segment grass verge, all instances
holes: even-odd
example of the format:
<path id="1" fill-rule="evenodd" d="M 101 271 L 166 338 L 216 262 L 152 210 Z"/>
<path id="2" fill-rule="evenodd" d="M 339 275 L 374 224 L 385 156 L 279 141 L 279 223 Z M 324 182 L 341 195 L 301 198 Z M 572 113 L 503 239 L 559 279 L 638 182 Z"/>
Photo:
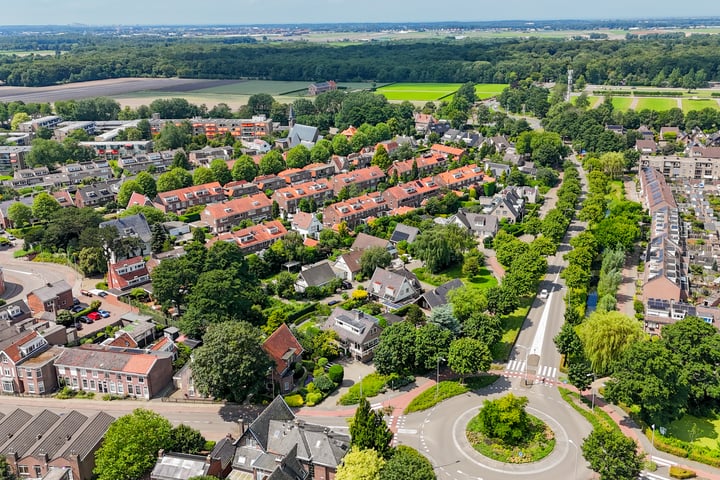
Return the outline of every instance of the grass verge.
<path id="1" fill-rule="evenodd" d="M 508 358 L 511 350 L 516 340 L 523 323 L 529 311 L 532 302 L 532 298 L 522 298 L 520 307 L 511 314 L 501 317 L 503 330 L 503 334 L 500 341 L 492 348 L 492 353 L 494 361 L 504 363 Z"/>
<path id="2" fill-rule="evenodd" d="M 385 376 L 378 373 L 373 373 L 362 378 L 361 382 L 355 384 L 338 400 L 338 404 L 343 405 L 355 405 L 359 403 L 361 395 L 360 392 L 360 387 L 362 384 L 362 395 L 367 398 L 370 398 L 376 396 L 385 390 L 388 378 Z"/>
<path id="3" fill-rule="evenodd" d="M 498 375 L 486 375 L 478 377 L 468 378 L 463 385 L 457 380 L 442 381 L 436 386 L 426 390 L 412 400 L 408 406 L 404 409 L 404 414 L 426 410 L 445 400 L 472 390 L 483 388 L 490 385 L 496 381 L 499 377 Z"/>
<path id="4" fill-rule="evenodd" d="M 559 388 L 560 395 L 568 404 L 585 418 L 594 428 L 598 429 L 600 428 L 611 429 L 619 431 L 619 427 L 606 412 L 599 408 L 592 410 L 586 407 L 590 407 L 585 398 L 576 393 L 564 388 Z M 578 402 L 582 402 L 585 406 L 581 406 Z"/>

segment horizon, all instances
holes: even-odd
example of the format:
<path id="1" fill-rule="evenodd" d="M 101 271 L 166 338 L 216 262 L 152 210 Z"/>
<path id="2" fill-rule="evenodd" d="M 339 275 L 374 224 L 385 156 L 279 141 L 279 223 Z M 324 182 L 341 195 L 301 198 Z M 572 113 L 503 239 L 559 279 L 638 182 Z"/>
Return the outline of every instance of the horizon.
<path id="1" fill-rule="evenodd" d="M 391 23 L 418 23 L 518 21 L 526 22 L 576 20 L 599 21 L 611 19 L 617 20 L 690 18 L 705 19 L 720 16 L 720 1 L 699 0 L 692 5 L 696 17 L 678 17 L 677 3 L 666 0 L 655 1 L 650 17 L 644 4 L 619 0 L 607 0 L 600 8 L 590 9 L 585 5 L 565 0 L 548 0 L 537 3 L 529 3 L 525 0 L 507 0 L 499 4 L 491 4 L 476 0 L 457 0 L 451 9 L 438 9 L 437 4 L 429 0 L 397 0 L 391 3 L 380 0 L 366 0 L 360 8 L 346 0 L 318 0 L 312 5 L 289 0 L 216 0 L 210 8 L 201 8 L 192 0 L 157 1 L 150 3 L 140 0 L 126 0 L 121 4 L 109 4 L 98 10 L 95 0 L 67 0 L 61 3 L 54 0 L 37 0 L 21 8 L 3 11 L 3 26 L 131 26 L 284 25 Z M 509 20 L 518 17 L 520 12 L 525 19 Z M 439 14 L 445 18 L 438 20 Z"/>

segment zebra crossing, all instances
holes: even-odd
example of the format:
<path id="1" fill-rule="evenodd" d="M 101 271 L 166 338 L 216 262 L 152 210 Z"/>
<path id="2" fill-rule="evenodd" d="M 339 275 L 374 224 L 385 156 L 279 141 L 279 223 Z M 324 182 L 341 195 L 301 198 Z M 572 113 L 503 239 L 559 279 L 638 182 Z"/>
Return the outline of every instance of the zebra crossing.
<path id="1" fill-rule="evenodd" d="M 550 381 L 554 381 L 557 376 L 557 369 L 558 368 L 546 365 L 539 365 L 536 371 L 528 371 L 526 368 L 526 362 L 523 360 L 510 360 L 505 369 L 505 373 L 506 375 L 515 377 L 522 376 L 526 374 L 533 375 L 537 378 L 544 378 Z"/>

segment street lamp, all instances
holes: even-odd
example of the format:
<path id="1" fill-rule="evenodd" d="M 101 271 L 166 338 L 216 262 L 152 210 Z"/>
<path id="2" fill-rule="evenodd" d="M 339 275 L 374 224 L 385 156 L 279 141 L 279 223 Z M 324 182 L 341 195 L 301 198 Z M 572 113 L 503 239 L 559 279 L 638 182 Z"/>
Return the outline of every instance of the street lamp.
<path id="1" fill-rule="evenodd" d="M 595 397 L 595 390 L 594 383 L 596 380 L 596 373 L 593 372 L 586 375 L 588 377 L 593 377 L 593 383 L 591 383 L 592 399 L 592 405 L 591 410 L 594 411 Z"/>
<path id="2" fill-rule="evenodd" d="M 363 395 L 362 378 L 364 377 L 360 376 L 359 378 L 360 390 L 360 398 L 362 401 Z"/>
<path id="3" fill-rule="evenodd" d="M 446 361 L 445 359 L 439 356 L 438 356 L 436 360 L 437 360 L 436 382 L 436 398 L 439 394 L 439 369 L 440 361 Z"/>
<path id="4" fill-rule="evenodd" d="M 577 479 L 577 466 L 578 462 L 579 448 L 573 441 L 569 439 L 568 442 L 569 444 L 573 445 L 573 446 L 576 450 L 575 456 L 574 473 L 573 479 Z"/>
<path id="5" fill-rule="evenodd" d="M 655 449 L 654 446 L 654 440 L 655 428 L 655 424 L 652 424 L 651 426 L 652 430 L 651 443 L 653 452 L 653 454 Z"/>

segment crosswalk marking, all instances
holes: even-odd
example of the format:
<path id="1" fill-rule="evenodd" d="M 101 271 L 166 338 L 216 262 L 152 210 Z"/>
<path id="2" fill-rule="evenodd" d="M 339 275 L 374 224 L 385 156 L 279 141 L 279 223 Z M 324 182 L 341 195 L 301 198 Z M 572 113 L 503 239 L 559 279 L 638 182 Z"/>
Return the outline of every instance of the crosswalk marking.
<path id="1" fill-rule="evenodd" d="M 511 374 L 533 374 L 537 377 L 543 377 L 549 379 L 554 379 L 557 375 L 557 368 L 549 365 L 539 365 L 535 372 L 526 371 L 526 362 L 519 360 L 511 360 L 508 364 L 505 370 Z"/>
<path id="2" fill-rule="evenodd" d="M 669 467 L 677 464 L 677 463 L 670 460 L 664 459 L 656 456 L 652 456 L 651 458 L 653 462 L 654 462 L 659 465 Z"/>
<path id="3" fill-rule="evenodd" d="M 382 408 L 382 403 L 373 403 L 375 404 L 371 404 L 371 409 L 373 410 L 377 410 Z"/>

